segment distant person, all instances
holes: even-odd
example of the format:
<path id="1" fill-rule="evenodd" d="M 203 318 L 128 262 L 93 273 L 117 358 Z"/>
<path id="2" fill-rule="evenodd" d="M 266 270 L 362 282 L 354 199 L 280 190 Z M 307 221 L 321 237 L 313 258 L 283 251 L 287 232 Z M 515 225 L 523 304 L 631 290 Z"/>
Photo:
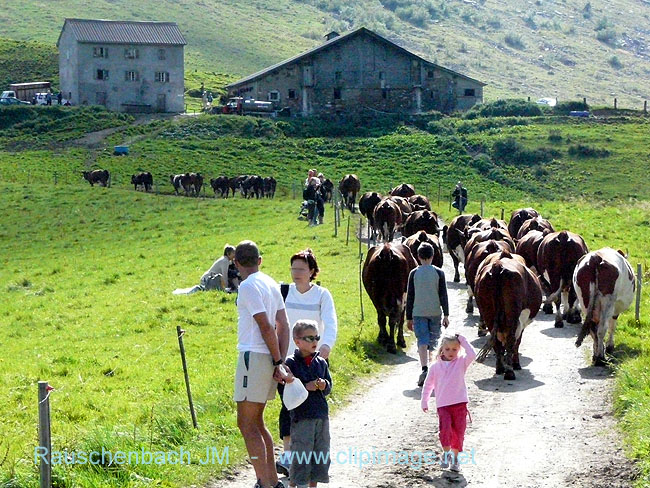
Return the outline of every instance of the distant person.
<path id="1" fill-rule="evenodd" d="M 304 185 L 305 188 L 309 186 L 310 183 L 312 178 L 315 177 L 317 172 L 316 169 L 310 169 L 308 172 L 307 178 L 306 179 Z"/>
<path id="2" fill-rule="evenodd" d="M 239 354 L 235 376 L 234 400 L 237 404 L 237 424 L 244 439 L 247 451 L 258 481 L 254 488 L 285 488 L 278 479 L 275 466 L 274 441 L 264 422 L 264 412 L 267 402 L 275 397 L 276 383 L 293 381 L 293 377 L 284 366 L 289 339 L 288 322 L 284 303 L 279 286 L 272 278 L 259 270 L 262 260 L 257 245 L 251 241 L 242 241 L 237 246 L 235 252 L 235 263 L 243 279 L 240 287 L 237 301 L 238 321 L 238 339 L 237 348 Z"/>
<path id="3" fill-rule="evenodd" d="M 441 467 L 448 468 L 451 460 L 451 471 L 460 472 L 458 453 L 462 451 L 466 426 L 468 395 L 465 380 L 466 371 L 476 356 L 476 352 L 464 336 L 457 334 L 453 336 L 448 336 L 443 338 L 435 361 L 432 365 L 425 380 L 421 398 L 421 407 L 424 412 L 428 412 L 430 395 L 434 390 L 439 422 L 439 437 L 443 451 L 441 458 Z M 462 347 L 464 354 L 459 354 Z"/>
<path id="4" fill-rule="evenodd" d="M 462 184 L 459 180 L 452 194 L 453 199 L 454 197 L 454 201 L 452 204 L 453 207 L 459 210 L 460 213 L 464 212 L 468 199 L 468 194 L 466 188 L 462 186 Z"/>
<path id="5" fill-rule="evenodd" d="M 407 287 L 406 316 L 408 329 L 413 330 L 416 336 L 421 368 L 421 373 L 418 379 L 418 387 L 423 385 L 428 372 L 429 364 L 441 333 L 441 323 L 446 329 L 449 325 L 449 307 L 445 276 L 443 270 L 433 265 L 434 249 L 430 243 L 424 242 L 416 249 L 421 265 L 410 272 Z"/>
<path id="6" fill-rule="evenodd" d="M 31 103 L 32 105 L 36 105 L 37 104 L 37 100 L 36 95 L 33 95 L 32 100 L 31 98 Z"/>
<path id="7" fill-rule="evenodd" d="M 47 90 L 49 91 L 46 94 L 46 105 L 51 106 L 52 104 L 52 95 L 51 91 Z"/>
<path id="8" fill-rule="evenodd" d="M 318 482 L 329 483 L 330 447 L 329 412 L 326 397 L 332 390 L 332 381 L 327 361 L 320 356 L 317 349 L 320 339 L 318 324 L 312 320 L 298 320 L 293 327 L 293 342 L 298 346 L 286 361 L 287 366 L 294 377 L 300 379 L 308 392 L 308 397 L 302 404 L 290 411 L 291 420 L 290 424 L 291 446 L 290 487 L 316 487 Z"/>
<path id="9" fill-rule="evenodd" d="M 57 95 L 57 101 L 58 105 L 62 105 L 62 102 L 63 96 L 61 91 L 59 91 Z"/>
<path id="10" fill-rule="evenodd" d="M 309 183 L 303 192 L 303 199 L 308 202 L 310 226 L 313 226 L 323 224 L 324 214 L 324 203 L 322 195 L 320 191 L 320 181 L 317 177 L 313 176 L 309 179 Z"/>

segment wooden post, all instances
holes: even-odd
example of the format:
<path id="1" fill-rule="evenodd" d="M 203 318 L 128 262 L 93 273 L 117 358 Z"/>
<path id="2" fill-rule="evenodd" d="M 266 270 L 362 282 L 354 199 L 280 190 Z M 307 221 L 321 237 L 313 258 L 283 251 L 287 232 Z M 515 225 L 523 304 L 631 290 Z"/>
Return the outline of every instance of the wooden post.
<path id="1" fill-rule="evenodd" d="M 587 100 L 586 97 L 583 97 L 583 103 L 586 107 L 587 104 Z"/>
<path id="2" fill-rule="evenodd" d="M 617 107 L 617 98 L 614 98 L 614 108 L 616 111 Z"/>
<path id="3" fill-rule="evenodd" d="M 527 99 L 528 102 L 532 101 L 531 100 L 530 96 L 528 96 Z"/>
<path id="4" fill-rule="evenodd" d="M 644 108 L 643 110 L 646 115 L 647 113 L 647 100 L 645 100 L 644 103 Z"/>
<path id="5" fill-rule="evenodd" d="M 501 208 L 501 220 L 504 220 L 504 208 Z"/>
<path id="6" fill-rule="evenodd" d="M 484 214 L 484 199 L 482 196 L 480 204 L 480 214 L 482 218 Z"/>
<path id="7" fill-rule="evenodd" d="M 452 195 L 450 192 L 449 199 L 449 212 L 451 212 L 452 204 Z"/>
<path id="8" fill-rule="evenodd" d="M 359 295 L 360 301 L 361 319 L 363 322 L 364 318 L 363 295 L 362 278 L 362 269 L 363 255 L 362 252 L 359 256 Z"/>
<path id="9" fill-rule="evenodd" d="M 183 368 L 187 394 L 192 421 L 194 428 L 198 428 L 196 416 L 193 404 L 192 396 L 190 387 L 189 378 L 186 361 L 185 351 L 182 337 L 185 332 L 180 326 L 176 327 L 177 332 L 177 336 L 179 344 Z"/>
<path id="10" fill-rule="evenodd" d="M 335 237 L 339 236 L 338 235 L 338 221 L 337 223 L 338 215 L 338 203 L 335 203 L 333 211 L 334 234 Z M 335 202 L 337 198 L 337 193 L 334 193 L 333 198 Z"/>
<path id="11" fill-rule="evenodd" d="M 438 207 L 440 207 L 441 193 L 441 183 L 439 183 L 438 194 Z"/>
<path id="12" fill-rule="evenodd" d="M 360 218 L 359 223 L 358 233 L 359 249 L 359 255 L 360 257 L 363 253 L 362 252 L 362 241 L 361 243 L 362 235 L 362 222 L 363 218 Z"/>
<path id="13" fill-rule="evenodd" d="M 642 267 L 641 263 L 637 263 L 637 286 L 636 295 L 635 316 L 635 320 L 638 322 L 640 319 L 640 310 L 641 292 L 642 284 L 643 280 Z"/>
<path id="14" fill-rule="evenodd" d="M 348 215 L 347 223 L 346 240 L 346 247 L 349 243 L 350 229 L 350 215 Z"/>
<path id="15" fill-rule="evenodd" d="M 50 389 L 47 381 L 38 381 L 38 398 L 39 426 L 38 430 L 39 440 L 39 451 L 44 454 L 45 460 L 41 457 L 40 468 L 40 488 L 51 488 L 51 441 L 50 418 L 49 397 Z"/>

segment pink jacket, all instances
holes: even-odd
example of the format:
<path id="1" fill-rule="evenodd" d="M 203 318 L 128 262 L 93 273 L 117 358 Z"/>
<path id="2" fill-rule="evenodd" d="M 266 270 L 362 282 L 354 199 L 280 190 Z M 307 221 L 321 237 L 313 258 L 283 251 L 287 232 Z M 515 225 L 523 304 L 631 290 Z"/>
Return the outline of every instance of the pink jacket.
<path id="1" fill-rule="evenodd" d="M 428 373 L 423 388 L 421 399 L 421 408 L 428 408 L 429 399 L 433 390 L 435 390 L 436 405 L 438 408 L 459 403 L 468 402 L 468 398 L 467 389 L 464 378 L 466 371 L 476 356 L 476 353 L 474 349 L 464 336 L 460 335 L 458 337 L 465 354 L 461 351 L 455 360 L 451 361 L 445 361 L 441 359 L 437 359 L 429 368 Z"/>

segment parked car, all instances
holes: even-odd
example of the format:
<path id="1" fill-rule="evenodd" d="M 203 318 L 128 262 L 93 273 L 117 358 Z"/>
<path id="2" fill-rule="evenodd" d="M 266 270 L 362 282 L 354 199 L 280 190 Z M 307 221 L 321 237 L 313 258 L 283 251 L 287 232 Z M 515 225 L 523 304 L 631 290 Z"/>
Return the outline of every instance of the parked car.
<path id="1" fill-rule="evenodd" d="M 36 93 L 35 96 L 36 101 L 36 105 L 46 105 L 47 103 L 46 96 L 47 98 L 47 94 L 48 93 L 45 92 L 41 93 Z M 54 93 L 51 94 L 52 98 L 52 105 L 57 105 L 58 103 L 57 99 L 57 95 Z M 63 98 L 61 104 L 65 105 L 67 101 L 65 98 Z"/>
<path id="2" fill-rule="evenodd" d="M 16 98 L 16 96 L 15 91 L 11 90 L 7 91 L 3 91 L 0 97 L 1 98 Z"/>
<path id="3" fill-rule="evenodd" d="M 546 98 L 541 98 L 536 101 L 537 104 L 542 105 L 546 105 L 551 107 L 555 107 L 557 103 L 557 99 L 556 98 L 544 97 Z"/>
<path id="4" fill-rule="evenodd" d="M 0 105 L 5 105 L 3 106 L 12 105 L 30 105 L 30 103 L 25 101 L 23 101 L 13 97 L 6 97 L 4 98 L 0 98 Z"/>

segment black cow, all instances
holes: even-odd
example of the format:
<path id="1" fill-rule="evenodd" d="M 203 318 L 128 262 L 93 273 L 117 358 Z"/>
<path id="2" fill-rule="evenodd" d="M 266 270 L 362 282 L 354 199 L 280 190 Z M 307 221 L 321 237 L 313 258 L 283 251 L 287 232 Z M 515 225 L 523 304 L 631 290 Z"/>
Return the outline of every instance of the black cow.
<path id="1" fill-rule="evenodd" d="M 82 174 L 84 178 L 89 182 L 91 186 L 94 186 L 94 183 L 98 183 L 105 187 L 109 184 L 110 180 L 110 174 L 108 170 L 103 170 L 97 169 L 99 170 L 87 171 L 83 171 Z"/>
<path id="2" fill-rule="evenodd" d="M 215 199 L 218 195 L 224 198 L 228 198 L 229 192 L 229 178 L 225 176 L 220 176 L 215 179 L 210 179 L 210 183 L 215 195 Z"/>
<path id="3" fill-rule="evenodd" d="M 151 172 L 140 172 L 142 173 L 135 174 L 131 176 L 131 183 L 134 184 L 134 188 L 136 191 L 138 186 L 142 185 L 146 192 L 150 191 L 153 185 L 153 178 Z"/>

